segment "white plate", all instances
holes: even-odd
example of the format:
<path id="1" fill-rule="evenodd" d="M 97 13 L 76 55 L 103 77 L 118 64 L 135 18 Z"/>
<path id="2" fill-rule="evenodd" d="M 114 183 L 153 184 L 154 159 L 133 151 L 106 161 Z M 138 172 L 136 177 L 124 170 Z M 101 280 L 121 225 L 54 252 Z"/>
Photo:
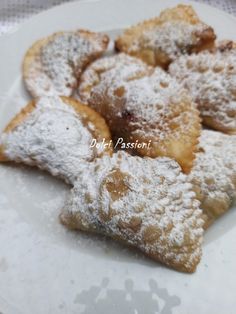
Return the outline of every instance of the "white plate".
<path id="1" fill-rule="evenodd" d="M 235 313 L 236 300 L 235 296 L 236 286 L 236 211 L 232 210 L 220 220 L 206 233 L 202 260 L 195 274 L 188 275 L 171 270 L 104 238 L 84 235 L 67 231 L 58 223 L 58 214 L 63 204 L 68 188 L 62 183 L 39 171 L 22 167 L 0 165 L 0 312 L 4 314 L 58 314 L 83 314 L 151 314 L 158 313 L 167 314 L 224 313 L 231 314 Z M 9 119 L 28 101 L 28 96 L 23 88 L 21 76 L 21 64 L 24 53 L 34 41 L 55 31 L 67 29 L 86 28 L 97 31 L 104 31 L 113 36 L 121 29 L 139 21 L 159 14 L 162 9 L 176 5 L 180 1 L 136 0 L 97 0 L 76 2 L 61 6 L 40 14 L 21 26 L 15 33 L 0 38 L 0 93 L 1 101 L 0 128 L 4 127 Z M 213 26 L 221 39 L 225 38 L 236 39 L 236 19 L 220 11 L 202 4 L 192 3 L 197 12 L 203 20 Z"/>

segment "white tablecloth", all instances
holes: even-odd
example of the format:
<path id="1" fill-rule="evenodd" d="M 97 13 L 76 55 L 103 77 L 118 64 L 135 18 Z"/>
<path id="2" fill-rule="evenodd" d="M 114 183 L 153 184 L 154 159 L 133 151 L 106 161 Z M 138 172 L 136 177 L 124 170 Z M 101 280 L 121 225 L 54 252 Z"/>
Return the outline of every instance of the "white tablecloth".
<path id="1" fill-rule="evenodd" d="M 47 9 L 53 6 L 68 2 L 74 1 L 76 0 L 0 0 L 0 35 L 9 32 L 14 31 L 18 24 L 35 14 Z M 222 9 L 236 16 L 236 0 L 194 0 L 199 2 L 203 2 Z"/>

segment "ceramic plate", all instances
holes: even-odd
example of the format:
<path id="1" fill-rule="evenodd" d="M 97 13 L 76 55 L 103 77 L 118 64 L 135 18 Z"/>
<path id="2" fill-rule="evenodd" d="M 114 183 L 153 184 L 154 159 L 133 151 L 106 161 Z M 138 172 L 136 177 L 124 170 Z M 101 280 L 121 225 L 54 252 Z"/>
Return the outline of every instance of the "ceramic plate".
<path id="1" fill-rule="evenodd" d="M 236 300 L 235 296 L 236 286 L 236 212 L 233 208 L 221 219 L 214 224 L 206 234 L 203 247 L 203 257 L 196 272 L 190 275 L 173 271 L 150 260 L 137 253 L 106 239 L 67 231 L 58 223 L 58 215 L 68 191 L 68 186 L 42 172 L 24 167 L 0 165 L 0 313 L 7 314 L 67 314 L 149 314 L 160 313 L 164 314 L 235 313 Z M 21 71 L 22 58 L 27 49 L 35 40 L 59 30 L 86 28 L 96 31 L 105 31 L 114 38 L 123 28 L 142 20 L 158 15 L 162 9 L 176 5 L 180 1 L 136 0 L 99 0 L 97 1 L 81 1 L 63 5 L 36 16 L 23 25 L 15 32 L 0 39 L 0 124 L 1 130 L 12 116 L 26 104 L 29 98 L 22 84 Z M 220 39 L 228 38 L 236 40 L 236 19 L 224 13 L 206 5 L 182 1 L 182 3 L 191 3 L 204 21 L 213 26 Z"/>

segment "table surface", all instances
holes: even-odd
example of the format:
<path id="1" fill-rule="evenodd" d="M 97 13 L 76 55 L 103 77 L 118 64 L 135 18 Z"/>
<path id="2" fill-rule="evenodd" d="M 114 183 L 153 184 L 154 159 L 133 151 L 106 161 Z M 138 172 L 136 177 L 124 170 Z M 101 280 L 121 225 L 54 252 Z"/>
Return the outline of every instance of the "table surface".
<path id="1" fill-rule="evenodd" d="M 13 32 L 21 22 L 38 13 L 54 6 L 69 2 L 76 1 L 74 0 L 0 0 L 0 36 L 6 33 Z M 206 3 L 221 9 L 227 12 L 236 16 L 236 0 L 196 0 L 194 1 Z M 162 1 L 158 0 L 156 1 Z"/>

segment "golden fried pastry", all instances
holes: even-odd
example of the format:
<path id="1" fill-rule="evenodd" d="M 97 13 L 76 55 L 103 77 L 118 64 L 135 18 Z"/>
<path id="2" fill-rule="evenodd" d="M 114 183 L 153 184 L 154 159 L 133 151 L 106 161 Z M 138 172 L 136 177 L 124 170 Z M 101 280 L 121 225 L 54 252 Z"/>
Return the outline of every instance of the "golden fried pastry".
<path id="1" fill-rule="evenodd" d="M 35 101 L 30 102 L 8 125 L 0 137 L 0 162 L 13 161 L 33 166 L 37 166 L 48 171 L 53 175 L 58 176 L 71 184 L 77 177 L 77 165 L 83 161 L 91 161 L 95 158 L 101 156 L 106 153 L 111 155 L 112 149 L 109 130 L 103 118 L 93 110 L 86 106 L 70 98 L 54 96 L 55 97 L 43 97 Z M 98 143 L 105 142 L 100 148 L 90 146 L 94 138 Z"/>
<path id="2" fill-rule="evenodd" d="M 189 272 L 194 272 L 201 257 L 201 247 L 203 231 L 203 225 L 202 212 L 199 208 L 199 203 L 196 199 L 192 187 L 176 162 L 168 158 L 141 158 L 137 156 L 132 156 L 122 150 L 109 158 L 105 156 L 92 163 L 80 164 L 79 178 L 75 183 L 60 217 L 62 223 L 71 229 L 75 229 L 104 234 L 114 239 L 121 241 L 126 244 L 137 248 L 153 259 L 180 271 Z"/>
<path id="3" fill-rule="evenodd" d="M 155 157 L 160 156 L 165 156 L 173 158 L 180 164 L 186 173 L 191 169 L 198 140 L 200 133 L 200 122 L 199 113 L 188 94 L 181 88 L 179 84 L 160 68 L 154 68 L 147 66 L 137 59 L 124 54 L 101 59 L 96 61 L 89 66 L 81 76 L 81 84 L 79 90 L 82 99 L 87 101 L 89 105 L 102 115 L 107 122 L 112 132 L 114 137 L 120 137 L 129 143 L 138 143 L 141 145 L 136 146 L 136 152 L 143 156 Z"/>
<path id="4" fill-rule="evenodd" d="M 213 29 L 201 21 L 191 6 L 185 5 L 178 5 L 178 6 L 164 11 L 157 17 L 143 22 L 129 28 L 116 40 L 116 47 L 118 50 L 140 58 L 147 63 L 154 66 L 158 65 L 166 69 L 170 63 L 181 55 L 200 51 L 212 47 L 216 36 Z"/>
<path id="5" fill-rule="evenodd" d="M 77 97 L 84 103 L 88 104 L 91 93 L 94 87 L 99 84 L 102 78 L 104 72 L 106 75 L 108 71 L 111 80 L 111 84 L 118 80 L 130 81 L 136 79 L 141 78 L 149 74 L 153 71 L 153 67 L 149 66 L 140 60 L 123 53 L 120 53 L 112 57 L 105 57 L 97 60 L 90 65 L 83 73 L 80 78 L 77 91 Z"/>
<path id="6" fill-rule="evenodd" d="M 193 185 L 193 188 L 196 193 L 197 197 L 201 203 L 201 207 L 207 216 L 207 221 L 205 227 L 207 227 L 217 218 L 228 210 L 236 198 L 236 136 L 223 134 L 219 132 L 208 130 L 203 130 L 200 140 L 199 152 L 197 155 L 194 166 L 189 176 L 189 178 Z"/>
<path id="7" fill-rule="evenodd" d="M 61 96 L 70 96 L 77 85 L 77 81 L 83 69 L 91 62 L 102 55 L 102 54 L 106 49 L 109 41 L 108 36 L 99 33 L 95 33 L 84 30 L 79 30 L 72 32 L 59 32 L 38 41 L 28 50 L 25 56 L 23 66 L 23 75 L 26 86 L 28 90 L 33 97 L 58 95 Z"/>
<path id="8" fill-rule="evenodd" d="M 183 87 L 187 88 L 194 100 L 197 104 L 205 125 L 217 130 L 230 134 L 236 133 L 236 44 L 228 42 L 221 45 L 212 51 L 208 52 L 203 52 L 189 56 L 183 56 L 173 63 L 169 69 L 170 74 L 174 77 L 181 83 Z"/>

